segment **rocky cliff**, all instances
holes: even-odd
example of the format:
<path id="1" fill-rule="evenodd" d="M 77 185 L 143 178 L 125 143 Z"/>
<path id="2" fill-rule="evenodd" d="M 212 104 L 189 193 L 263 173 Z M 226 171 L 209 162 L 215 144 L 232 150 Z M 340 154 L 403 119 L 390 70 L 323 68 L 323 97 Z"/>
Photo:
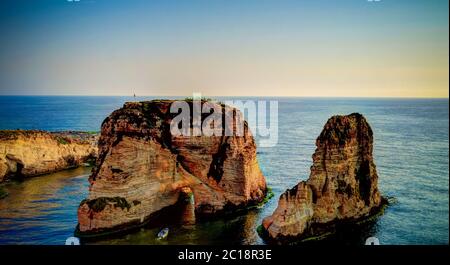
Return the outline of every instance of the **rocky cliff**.
<path id="1" fill-rule="evenodd" d="M 313 162 L 309 179 L 301 182 L 291 189 L 283 193 L 280 197 L 278 206 L 272 215 L 263 219 L 263 227 L 267 236 L 271 239 L 278 241 L 305 238 L 325 231 L 334 223 L 346 220 L 355 220 L 366 217 L 377 211 L 382 201 L 377 185 L 378 178 L 372 154 L 373 148 L 373 133 L 365 118 L 360 114 L 355 113 L 345 116 L 333 116 L 328 120 L 316 141 L 316 150 L 313 156 Z"/>
<path id="2" fill-rule="evenodd" d="M 186 209 L 182 210 L 180 215 L 188 217 L 188 223 L 196 219 L 189 204 L 193 204 L 196 217 L 202 217 L 214 215 L 255 204 L 263 200 L 266 192 L 266 184 L 257 162 L 255 142 L 245 123 L 245 134 L 241 136 L 171 136 L 170 123 L 176 114 L 170 114 L 170 106 L 173 101 L 165 100 L 154 100 L 156 101 L 127 103 L 120 109 L 115 111 L 103 122 L 99 146 L 99 157 L 90 179 L 89 197 L 79 205 L 77 235 L 90 235 L 119 230 L 141 225 L 150 221 L 161 212 L 183 201 L 188 201 Z M 223 116 L 232 115 L 238 119 L 242 118 L 241 112 L 230 110 L 223 105 L 218 105 L 224 112 Z"/>
<path id="3" fill-rule="evenodd" d="M 92 134 L 79 132 L 65 132 L 53 133 L 40 131 L 8 130 L 0 131 L 0 182 L 8 178 L 22 178 L 40 175 L 78 166 L 87 161 L 96 157 L 97 151 L 96 143 L 97 141 L 97 136 Z"/>

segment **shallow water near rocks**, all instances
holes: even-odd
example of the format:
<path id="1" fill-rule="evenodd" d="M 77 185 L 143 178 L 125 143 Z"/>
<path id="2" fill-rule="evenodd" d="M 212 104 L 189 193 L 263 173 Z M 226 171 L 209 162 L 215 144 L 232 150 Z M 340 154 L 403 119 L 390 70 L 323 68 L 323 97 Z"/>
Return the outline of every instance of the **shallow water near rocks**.
<path id="1" fill-rule="evenodd" d="M 396 197 L 397 202 L 387 208 L 383 215 L 362 226 L 351 227 L 322 242 L 345 244 L 363 244 L 368 236 L 377 236 L 382 244 L 448 244 L 449 174 L 449 105 L 447 99 L 387 99 L 265 98 L 279 101 L 279 138 L 277 147 L 258 149 L 258 159 L 262 170 L 275 195 L 264 207 L 236 216 L 231 216 L 190 226 L 171 226 L 167 239 L 157 241 L 156 236 L 160 228 L 143 228 L 128 234 L 90 242 L 96 244 L 265 244 L 255 230 L 261 224 L 262 218 L 272 213 L 276 207 L 280 194 L 300 181 L 308 178 L 316 139 L 327 119 L 333 115 L 359 112 L 366 117 L 374 132 L 374 157 L 379 177 L 379 187 L 383 195 Z M 87 196 L 89 168 L 84 167 L 33 178 L 20 182 L 11 182 L 3 185 L 9 196 L 0 201 L 0 244 L 64 244 L 67 237 L 72 236 L 77 223 L 76 212 L 79 202 Z M 0 129 L 26 129 L 99 131 L 100 124 L 108 114 L 134 98 L 118 97 L 0 97 Z M 152 98 L 138 98 L 147 100 Z"/>

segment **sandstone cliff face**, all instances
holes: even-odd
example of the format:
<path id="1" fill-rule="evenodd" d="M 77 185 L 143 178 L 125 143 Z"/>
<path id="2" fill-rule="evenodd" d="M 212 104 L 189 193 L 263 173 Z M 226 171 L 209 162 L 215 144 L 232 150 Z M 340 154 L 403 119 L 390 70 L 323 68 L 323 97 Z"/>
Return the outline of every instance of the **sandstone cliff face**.
<path id="1" fill-rule="evenodd" d="M 358 219 L 369 215 L 380 206 L 381 198 L 377 186 L 378 177 L 372 155 L 373 145 L 373 133 L 365 118 L 360 114 L 355 113 L 345 116 L 333 116 L 328 120 L 316 142 L 317 148 L 313 156 L 313 163 L 308 181 L 302 181 L 294 187 L 281 195 L 278 206 L 272 215 L 263 219 L 263 227 L 271 239 L 279 240 L 314 235 L 320 226 L 343 220 Z"/>
<path id="2" fill-rule="evenodd" d="M 123 108 L 115 111 L 103 122 L 101 136 L 99 142 L 99 157 L 90 179 L 90 190 L 88 199 L 82 202 L 78 210 L 79 235 L 120 229 L 132 225 L 139 225 L 144 223 L 161 210 L 176 204 L 180 198 L 180 194 L 190 190 L 193 194 L 192 202 L 195 206 L 195 215 L 199 216 L 210 215 L 259 202 L 264 198 L 266 191 L 266 183 L 257 163 L 255 142 L 247 127 L 245 136 L 195 136 L 190 137 L 182 136 L 174 137 L 170 132 L 170 123 L 175 115 L 170 113 L 170 106 L 173 101 L 155 101 L 135 103 L 126 103 Z M 190 221 L 195 220 L 189 207 L 184 214 Z M 240 112 L 235 112 L 237 118 L 241 117 Z M 234 115 L 232 110 L 224 115 Z"/>
<path id="3" fill-rule="evenodd" d="M 91 134 L 75 132 L 68 132 L 52 133 L 41 131 L 28 131 L 16 130 L 14 131 L 0 131 L 0 182 L 8 178 L 21 178 L 35 176 L 73 167 L 78 166 L 90 159 L 96 157 L 97 149 L 96 145 L 97 137 Z"/>

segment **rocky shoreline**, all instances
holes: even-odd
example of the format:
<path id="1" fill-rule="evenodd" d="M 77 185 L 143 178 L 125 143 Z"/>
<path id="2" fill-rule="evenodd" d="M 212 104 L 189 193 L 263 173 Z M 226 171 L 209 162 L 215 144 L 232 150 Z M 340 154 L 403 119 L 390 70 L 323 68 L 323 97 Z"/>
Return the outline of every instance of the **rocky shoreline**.
<path id="1" fill-rule="evenodd" d="M 97 158 L 97 146 L 98 134 L 94 133 L 69 131 L 61 132 L 50 132 L 34 130 L 0 130 L 0 182 L 12 179 L 23 179 L 56 172 L 62 170 L 77 167 L 85 163 L 91 162 Z"/>

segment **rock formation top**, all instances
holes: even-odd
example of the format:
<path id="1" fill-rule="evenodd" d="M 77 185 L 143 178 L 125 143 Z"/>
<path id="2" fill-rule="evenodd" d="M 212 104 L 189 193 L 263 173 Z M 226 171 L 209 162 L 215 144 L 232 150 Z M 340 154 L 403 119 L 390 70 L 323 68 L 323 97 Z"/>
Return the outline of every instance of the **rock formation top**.
<path id="1" fill-rule="evenodd" d="M 294 187 L 281 195 L 278 206 L 272 215 L 263 219 L 263 227 L 270 239 L 279 240 L 312 236 L 318 232 L 318 228 L 334 222 L 359 219 L 370 215 L 381 206 L 381 197 L 377 186 L 378 178 L 372 154 L 373 150 L 373 131 L 362 114 L 354 113 L 346 116 L 333 116 L 328 120 L 316 141 L 316 150 L 312 157 L 313 163 L 308 180 L 302 181 Z"/>
<path id="2" fill-rule="evenodd" d="M 89 197 L 81 203 L 78 212 L 79 225 L 78 229 L 79 235 L 95 234 L 145 224 L 161 211 L 177 204 L 180 198 L 180 194 L 187 186 L 193 193 L 192 201 L 195 205 L 195 215 L 200 216 L 213 215 L 254 204 L 263 200 L 266 193 L 266 184 L 257 162 L 255 142 L 245 123 L 245 134 L 241 136 L 172 136 L 169 125 L 176 115 L 170 112 L 171 100 L 155 100 L 144 102 L 133 102 L 127 103 L 104 120 L 99 141 L 99 157 L 90 179 Z M 201 102 L 224 110 L 223 116 L 230 115 L 242 118 L 241 112 L 235 110 L 225 109 L 225 105 L 203 101 Z M 207 117 L 202 114 L 202 121 Z"/>

